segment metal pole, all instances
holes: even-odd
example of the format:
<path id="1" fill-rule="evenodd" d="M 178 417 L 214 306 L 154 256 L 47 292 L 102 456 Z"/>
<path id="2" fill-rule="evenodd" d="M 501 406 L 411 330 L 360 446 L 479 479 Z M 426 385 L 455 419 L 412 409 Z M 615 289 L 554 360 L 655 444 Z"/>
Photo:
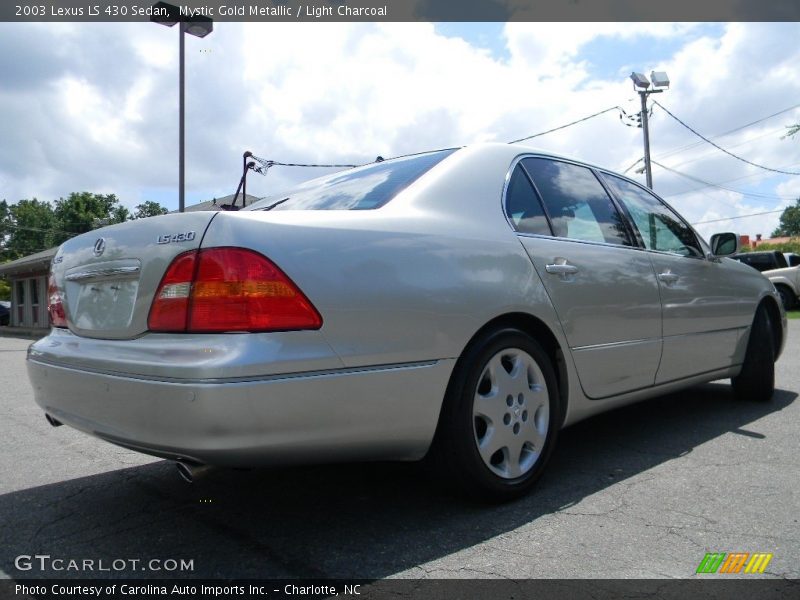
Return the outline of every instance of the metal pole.
<path id="1" fill-rule="evenodd" d="M 653 189 L 650 152 L 649 131 L 647 109 L 647 97 L 648 93 L 644 90 L 639 92 L 641 99 L 641 118 L 643 131 L 644 145 L 644 156 L 646 176 L 646 184 L 649 189 Z"/>
<path id="2" fill-rule="evenodd" d="M 242 206 L 245 207 L 246 205 L 246 189 L 247 167 L 247 157 L 252 154 L 247 150 L 243 155 L 243 176 L 242 183 L 243 181 L 242 189 L 243 197 Z"/>
<path id="3" fill-rule="evenodd" d="M 180 38 L 179 51 L 179 212 L 184 212 L 185 206 L 185 182 L 184 178 L 185 164 L 185 129 L 184 125 L 185 115 L 185 39 L 182 21 L 179 25 L 179 34 Z"/>

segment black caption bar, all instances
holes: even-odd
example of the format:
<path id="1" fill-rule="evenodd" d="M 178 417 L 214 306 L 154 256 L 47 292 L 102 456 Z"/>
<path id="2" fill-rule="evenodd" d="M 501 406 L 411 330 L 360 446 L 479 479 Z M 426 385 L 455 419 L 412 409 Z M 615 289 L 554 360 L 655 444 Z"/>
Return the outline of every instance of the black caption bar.
<path id="1" fill-rule="evenodd" d="M 524 21 L 532 22 L 675 21 L 707 22 L 712 21 L 800 21 L 800 2 L 793 0 L 670 0 L 464 0 L 208 0 L 177 0 L 171 3 L 178 7 L 183 18 L 190 19 L 193 15 L 210 18 L 216 21 L 298 22 L 375 21 L 389 22 L 410 21 L 490 22 Z M 136 0 L 99 1 L 95 0 L 4 0 L 0 5 L 0 21 L 17 22 L 102 22 L 145 21 L 161 16 L 155 2 Z"/>
<path id="2" fill-rule="evenodd" d="M 264 600 L 268 598 L 314 600 L 324 598 L 337 598 L 343 600 L 546 600 L 551 598 L 561 600 L 602 600 L 622 597 L 673 600 L 708 597 L 717 600 L 752 598 L 771 600 L 798 598 L 800 587 L 799 581 L 772 579 L 742 579 L 728 580 L 712 579 L 662 580 L 388 580 L 371 581 L 319 580 L 314 581 L 288 580 L 138 580 L 107 579 L 40 580 L 0 580 L 0 599 L 34 599 L 84 600 L 88 598 L 141 600 L 153 598 L 168 598 Z"/>

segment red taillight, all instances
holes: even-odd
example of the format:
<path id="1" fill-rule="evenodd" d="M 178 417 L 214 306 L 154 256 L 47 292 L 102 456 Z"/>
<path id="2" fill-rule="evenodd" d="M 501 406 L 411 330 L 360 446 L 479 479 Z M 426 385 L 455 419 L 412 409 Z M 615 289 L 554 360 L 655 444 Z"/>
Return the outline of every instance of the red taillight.
<path id="1" fill-rule="evenodd" d="M 152 305 L 148 322 L 149 329 L 153 331 L 188 332 L 264 331 L 319 329 L 323 321 L 312 304 L 289 278 L 273 263 L 259 253 L 239 248 L 211 248 L 182 254 L 174 259 L 161 282 Z"/>
<path id="2" fill-rule="evenodd" d="M 67 323 L 63 303 L 63 290 L 56 285 L 54 274 L 51 271 L 48 281 L 48 311 L 52 327 L 67 327 Z"/>
<path id="3" fill-rule="evenodd" d="M 177 256 L 170 265 L 161 282 L 151 307 L 148 320 L 148 328 L 155 331 L 186 331 L 189 300 L 194 273 L 197 251 L 190 251 Z"/>

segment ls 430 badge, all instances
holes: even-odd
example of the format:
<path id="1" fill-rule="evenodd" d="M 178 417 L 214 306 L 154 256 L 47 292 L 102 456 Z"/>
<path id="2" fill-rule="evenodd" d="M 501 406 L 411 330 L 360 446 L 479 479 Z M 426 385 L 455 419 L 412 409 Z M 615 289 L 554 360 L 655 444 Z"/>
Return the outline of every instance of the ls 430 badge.
<path id="1" fill-rule="evenodd" d="M 162 235 L 157 238 L 157 244 L 163 244 L 186 242 L 193 241 L 196 236 L 196 231 L 189 231 L 187 232 L 178 233 L 172 234 L 166 234 Z"/>

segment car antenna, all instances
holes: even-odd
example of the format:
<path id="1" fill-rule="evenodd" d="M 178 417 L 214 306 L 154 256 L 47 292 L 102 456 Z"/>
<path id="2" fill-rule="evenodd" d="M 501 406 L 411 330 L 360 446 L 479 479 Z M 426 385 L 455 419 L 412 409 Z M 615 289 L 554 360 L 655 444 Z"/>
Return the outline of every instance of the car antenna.
<path id="1" fill-rule="evenodd" d="M 255 170 L 255 162 L 246 160 L 249 158 L 254 156 L 251 151 L 245 151 L 243 154 L 243 166 L 242 175 L 233 199 L 230 204 L 223 204 L 220 206 L 222 210 L 229 211 L 236 211 L 240 208 L 236 205 L 240 192 L 242 195 L 242 207 L 246 207 L 246 186 L 247 174 L 249 170 Z"/>
<path id="2" fill-rule="evenodd" d="M 236 211 L 241 209 L 237 205 L 237 201 L 241 192 L 242 197 L 242 208 L 246 206 L 246 191 L 247 175 L 250 170 L 262 175 L 266 176 L 270 168 L 276 165 L 292 167 L 346 168 L 354 168 L 362 165 L 348 164 L 313 164 L 291 163 L 283 163 L 258 157 L 254 155 L 250 150 L 243 153 L 243 166 L 241 178 L 233 199 L 230 204 L 221 204 L 220 209 L 228 211 Z M 289 199 L 287 198 L 276 203 L 265 209 L 268 210 Z M 385 159 L 379 155 L 374 162 L 381 162 Z M 254 159 L 248 162 L 248 158 Z M 255 166 L 257 162 L 260 166 Z"/>

